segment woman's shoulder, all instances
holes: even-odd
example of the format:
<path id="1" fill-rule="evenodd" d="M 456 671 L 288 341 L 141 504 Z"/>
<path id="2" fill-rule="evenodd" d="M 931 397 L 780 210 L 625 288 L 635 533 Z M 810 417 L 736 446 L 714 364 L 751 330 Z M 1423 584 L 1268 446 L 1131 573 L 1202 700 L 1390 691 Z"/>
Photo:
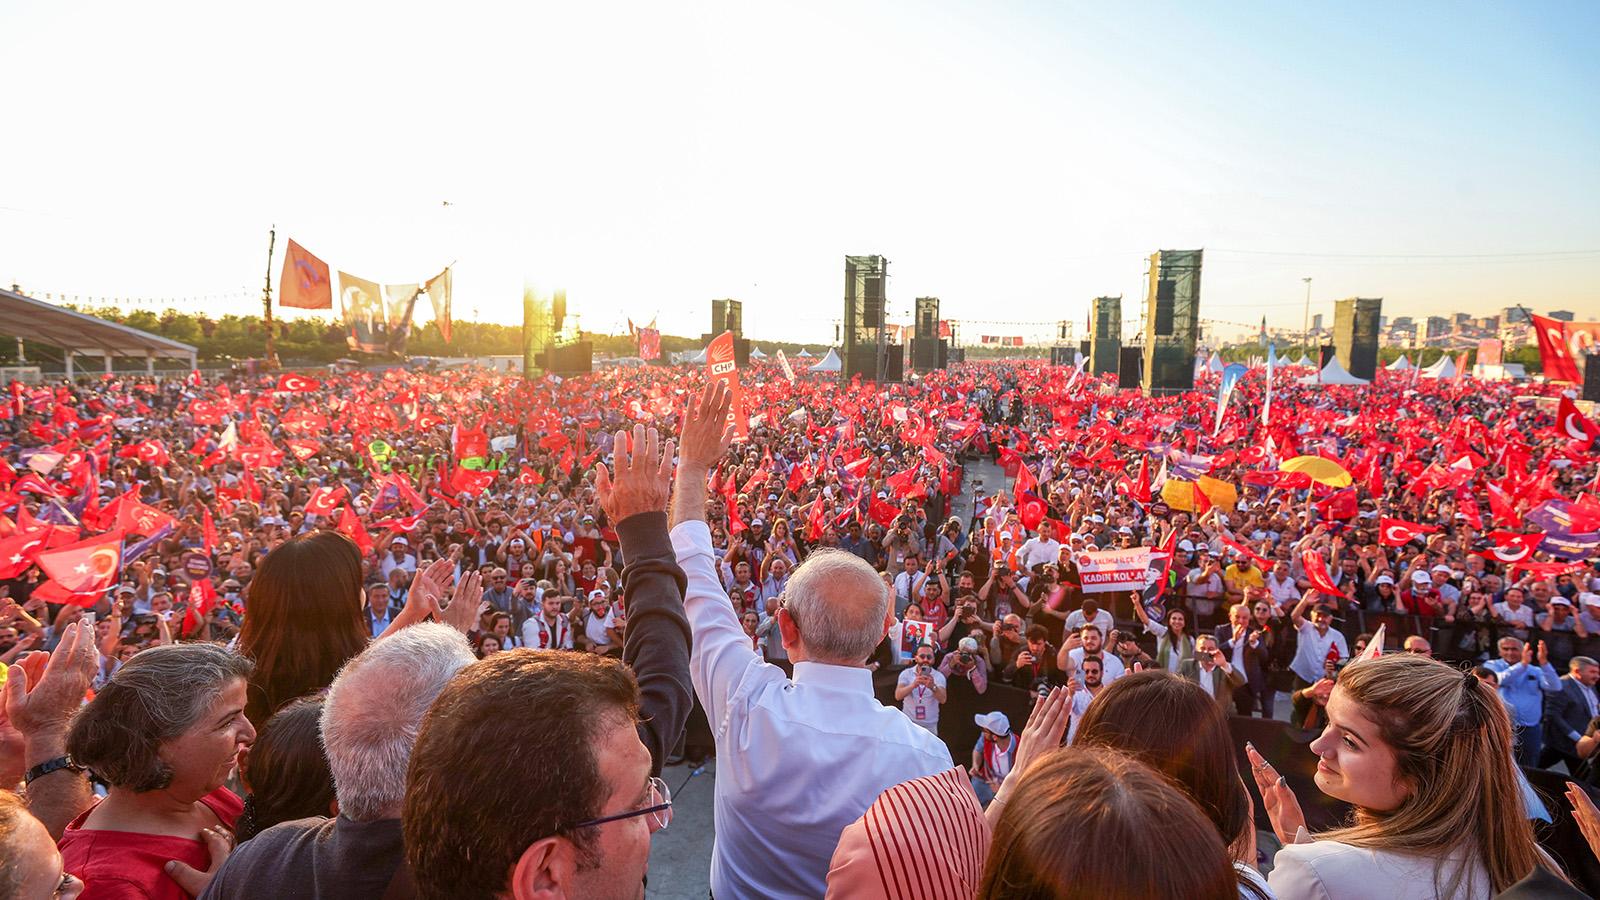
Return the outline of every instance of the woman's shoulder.
<path id="1" fill-rule="evenodd" d="M 200 802 L 206 806 L 216 815 L 223 825 L 233 828 L 243 809 L 243 801 L 239 796 L 226 787 L 220 787 L 211 793 L 201 798 Z"/>
<path id="2" fill-rule="evenodd" d="M 1435 857 L 1364 847 L 1332 840 L 1316 840 L 1308 842 L 1286 845 L 1278 851 L 1268 881 L 1282 900 L 1301 898 L 1339 898 L 1369 896 L 1374 882 L 1386 884 L 1385 893 L 1394 900 L 1437 896 L 1437 879 L 1449 880 L 1450 868 L 1440 871 L 1441 860 Z M 1469 873 L 1466 889 L 1457 894 L 1462 897 L 1486 897 L 1487 874 L 1480 865 L 1477 872 Z"/>

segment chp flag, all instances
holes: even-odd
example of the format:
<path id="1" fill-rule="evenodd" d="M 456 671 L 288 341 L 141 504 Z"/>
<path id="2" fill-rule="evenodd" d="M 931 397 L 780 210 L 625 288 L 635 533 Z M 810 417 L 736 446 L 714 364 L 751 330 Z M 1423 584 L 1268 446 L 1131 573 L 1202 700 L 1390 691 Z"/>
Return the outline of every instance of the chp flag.
<path id="1" fill-rule="evenodd" d="M 1083 593 L 1095 593 L 1143 591 L 1150 582 L 1150 564 L 1151 549 L 1147 547 L 1093 551 L 1080 551 L 1075 558 L 1078 567 Z"/>
<path id="2" fill-rule="evenodd" d="M 728 413 L 729 421 L 734 427 L 734 441 L 748 439 L 749 424 L 739 379 L 735 355 L 734 338 L 731 331 L 725 331 L 710 342 L 706 351 L 707 377 L 709 381 L 721 381 L 727 384 L 731 393 L 732 402 Z"/>
<path id="3" fill-rule="evenodd" d="M 332 309 L 332 289 L 328 264 L 311 254 L 293 240 L 289 238 L 279 285 L 279 307 L 314 309 Z"/>

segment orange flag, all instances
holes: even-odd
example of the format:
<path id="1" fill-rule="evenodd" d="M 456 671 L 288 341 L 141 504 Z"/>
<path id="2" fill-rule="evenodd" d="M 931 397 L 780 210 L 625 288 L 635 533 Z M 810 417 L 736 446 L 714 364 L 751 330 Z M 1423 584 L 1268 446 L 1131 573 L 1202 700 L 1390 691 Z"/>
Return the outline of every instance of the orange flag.
<path id="1" fill-rule="evenodd" d="M 283 307 L 314 309 L 332 309 L 332 296 L 329 266 L 290 239 L 280 280 L 280 292 L 279 305 Z"/>
<path id="2" fill-rule="evenodd" d="M 731 331 L 725 331 L 712 341 L 706 352 L 708 380 L 718 380 L 727 383 L 732 395 L 732 402 L 729 413 L 729 421 L 734 427 L 734 440 L 744 440 L 748 438 L 748 418 L 740 385 L 735 356 L 734 339 Z"/>

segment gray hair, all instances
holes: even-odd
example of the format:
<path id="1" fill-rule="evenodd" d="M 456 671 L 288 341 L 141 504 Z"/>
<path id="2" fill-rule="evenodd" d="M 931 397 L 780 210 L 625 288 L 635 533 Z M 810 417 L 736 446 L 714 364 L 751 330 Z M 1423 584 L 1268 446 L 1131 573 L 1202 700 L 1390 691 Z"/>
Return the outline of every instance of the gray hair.
<path id="1" fill-rule="evenodd" d="M 1579 671 L 1581 667 L 1597 665 L 1597 661 L 1589 656 L 1573 656 L 1569 662 L 1569 671 L 1574 672 Z"/>
<path id="2" fill-rule="evenodd" d="M 213 643 L 188 643 L 155 647 L 140 651 L 121 667 L 74 719 L 67 740 L 68 755 L 111 785 L 137 792 L 161 789 L 172 783 L 174 768 L 159 756 L 161 745 L 184 734 L 202 718 L 218 696 L 231 682 L 248 679 L 254 665 L 250 660 Z"/>
<path id="3" fill-rule="evenodd" d="M 341 814 L 357 822 L 396 817 L 404 797 L 410 757 L 426 711 L 456 673 L 475 659 L 462 633 L 436 622 L 411 626 L 370 645 L 341 669 L 325 697 L 321 720 L 321 735 Z"/>
<path id="4" fill-rule="evenodd" d="M 866 661 L 881 640 L 890 600 L 889 588 L 869 564 L 848 551 L 832 549 L 814 551 L 790 576 L 784 591 L 786 605 L 800 630 L 809 653 L 820 661 L 856 665 Z"/>

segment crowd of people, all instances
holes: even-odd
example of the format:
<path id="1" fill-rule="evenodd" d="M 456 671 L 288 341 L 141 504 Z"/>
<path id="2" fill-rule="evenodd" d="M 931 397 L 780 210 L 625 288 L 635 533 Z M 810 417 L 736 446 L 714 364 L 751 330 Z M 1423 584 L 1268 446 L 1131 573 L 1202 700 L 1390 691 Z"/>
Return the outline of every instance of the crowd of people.
<path id="1" fill-rule="evenodd" d="M 1583 896 L 1572 863 L 1542 849 L 1533 823 L 1561 804 L 1529 790 L 1524 770 L 1551 769 L 1572 779 L 1566 801 L 1584 836 L 1600 838 L 1590 787 L 1600 735 L 1600 476 L 1592 426 L 1550 387 L 1392 376 L 1368 388 L 1303 384 L 1291 373 L 1247 377 L 1222 408 L 1208 390 L 1154 397 L 1119 391 L 1070 367 L 996 362 L 959 366 L 892 386 L 788 378 L 772 365 L 747 371 L 737 392 L 692 370 L 632 369 L 561 381 L 391 369 L 321 376 L 127 377 L 11 389 L 0 423 L 0 662 L 7 663 L 1 747 L 0 852 L 0 897 L 640 897 L 652 835 L 673 817 L 664 766 L 715 755 L 711 894 L 718 897 L 1364 897 L 1382 891 L 1405 897 Z M 1254 717 L 1311 740 L 1320 800 L 1350 810 L 1337 828 L 1313 830 L 1282 769 L 1309 767 L 1240 747 L 1236 717 Z M 1144 562 L 1140 577 L 1108 583 L 1102 569 L 1117 551 Z"/>

